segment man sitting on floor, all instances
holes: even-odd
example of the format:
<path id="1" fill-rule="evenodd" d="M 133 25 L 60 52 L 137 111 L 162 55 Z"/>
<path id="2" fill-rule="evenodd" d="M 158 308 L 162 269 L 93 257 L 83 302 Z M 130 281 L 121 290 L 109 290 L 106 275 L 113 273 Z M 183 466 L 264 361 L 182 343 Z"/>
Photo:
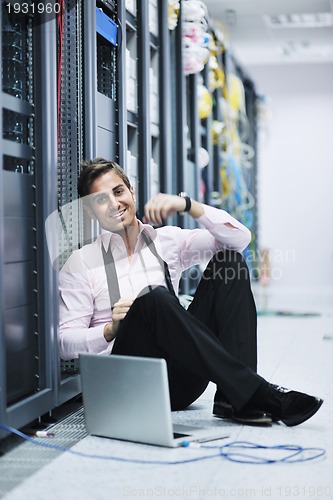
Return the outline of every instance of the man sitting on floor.
<path id="1" fill-rule="evenodd" d="M 216 416 L 246 423 L 269 423 L 280 420 L 290 426 L 300 424 L 315 414 L 322 403 L 321 399 L 271 384 L 257 374 L 256 311 L 251 289 L 248 269 L 241 253 L 251 240 L 250 231 L 226 212 L 200 203 L 186 196 L 159 194 L 151 198 L 144 207 L 144 223 L 137 219 L 135 193 L 124 171 L 116 163 L 100 158 L 83 163 L 78 186 L 87 213 L 101 225 L 102 232 L 94 242 L 74 251 L 60 273 L 60 352 L 63 359 L 77 358 L 80 352 L 142 356 L 165 358 L 167 363 L 172 410 L 183 409 L 196 400 L 204 391 L 209 381 L 217 383 L 213 412 Z M 192 302 L 187 311 L 181 306 L 177 297 L 179 281 L 183 271 L 196 264 L 204 264 L 206 268 Z M 149 223 L 161 225 L 163 220 L 176 213 L 186 212 L 200 224 L 200 228 L 190 230 L 172 226 L 164 226 L 154 229 Z"/>

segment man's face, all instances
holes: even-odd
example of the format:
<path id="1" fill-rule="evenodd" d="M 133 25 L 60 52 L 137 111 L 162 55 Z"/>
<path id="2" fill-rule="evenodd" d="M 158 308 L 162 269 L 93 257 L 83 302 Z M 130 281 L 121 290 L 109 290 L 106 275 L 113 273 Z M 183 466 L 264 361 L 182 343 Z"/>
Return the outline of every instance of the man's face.
<path id="1" fill-rule="evenodd" d="M 86 210 L 91 217 L 97 219 L 103 229 L 113 232 L 121 232 L 130 227 L 137 225 L 136 212 L 136 203 L 134 191 L 132 187 L 129 189 L 118 175 L 111 170 L 99 177 L 92 183 L 89 196 L 86 205 Z"/>

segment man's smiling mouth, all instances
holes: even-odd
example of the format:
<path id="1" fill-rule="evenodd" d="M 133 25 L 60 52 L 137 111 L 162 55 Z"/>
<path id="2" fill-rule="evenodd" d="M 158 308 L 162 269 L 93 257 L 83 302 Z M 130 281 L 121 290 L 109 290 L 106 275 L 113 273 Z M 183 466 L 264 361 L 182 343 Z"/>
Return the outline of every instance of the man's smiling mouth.
<path id="1" fill-rule="evenodd" d="M 125 213 L 126 209 L 122 209 L 124 210 L 119 211 L 111 216 L 111 218 L 115 219 L 120 218 L 121 218 L 124 213 Z"/>

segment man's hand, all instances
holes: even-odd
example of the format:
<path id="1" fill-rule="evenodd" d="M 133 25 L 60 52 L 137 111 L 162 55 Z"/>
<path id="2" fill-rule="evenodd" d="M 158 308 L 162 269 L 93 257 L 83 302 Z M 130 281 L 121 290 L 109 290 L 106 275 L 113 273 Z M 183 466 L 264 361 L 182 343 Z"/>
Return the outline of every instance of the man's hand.
<path id="1" fill-rule="evenodd" d="M 185 200 L 178 196 L 159 193 L 151 198 L 146 204 L 144 208 L 144 216 L 143 221 L 147 223 L 150 222 L 156 225 L 160 225 L 163 224 L 163 220 L 177 212 L 184 210 L 185 206 Z"/>
<path id="2" fill-rule="evenodd" d="M 112 313 L 112 322 L 107 323 L 104 328 L 104 336 L 107 342 L 114 340 L 117 334 L 119 329 L 120 323 L 125 317 L 134 301 L 133 299 L 127 299 L 123 298 L 116 302 L 113 308 Z"/>
<path id="3" fill-rule="evenodd" d="M 179 196 L 160 193 L 151 198 L 146 204 L 144 208 L 144 213 L 143 222 L 147 223 L 151 223 L 155 225 L 159 225 L 163 224 L 163 220 L 177 212 L 182 212 L 186 206 L 186 202 L 184 198 Z M 201 204 L 191 198 L 191 209 L 189 213 L 193 218 L 199 217 L 205 212 Z"/>

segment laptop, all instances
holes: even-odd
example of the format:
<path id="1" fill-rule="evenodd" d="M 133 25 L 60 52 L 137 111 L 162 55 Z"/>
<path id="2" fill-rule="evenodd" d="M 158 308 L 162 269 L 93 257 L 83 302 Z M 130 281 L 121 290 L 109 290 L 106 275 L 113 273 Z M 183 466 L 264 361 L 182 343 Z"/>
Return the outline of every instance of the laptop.
<path id="1" fill-rule="evenodd" d="M 228 437 L 223 429 L 218 427 L 210 429 L 184 425 L 173 425 L 172 421 L 166 360 L 162 359 L 116 355 L 107 356 L 95 354 L 83 353 L 79 355 L 83 402 L 87 432 L 93 435 L 148 444 L 170 447 L 182 446 L 184 442 L 189 442 L 193 441 L 204 442 Z"/>

